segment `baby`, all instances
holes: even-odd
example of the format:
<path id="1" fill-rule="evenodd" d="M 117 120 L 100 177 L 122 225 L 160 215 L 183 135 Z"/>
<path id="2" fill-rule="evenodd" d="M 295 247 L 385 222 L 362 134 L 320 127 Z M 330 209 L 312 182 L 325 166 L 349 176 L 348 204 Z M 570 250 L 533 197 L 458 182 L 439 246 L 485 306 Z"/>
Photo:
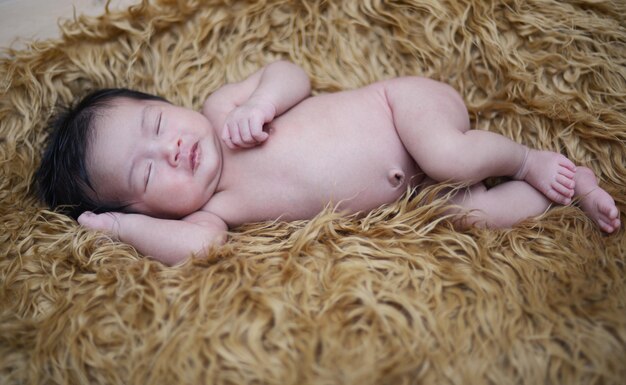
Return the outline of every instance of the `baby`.
<path id="1" fill-rule="evenodd" d="M 290 62 L 278 61 L 266 66 L 239 83 L 224 85 L 205 101 L 201 113 L 170 104 L 161 98 L 123 89 L 102 90 L 92 94 L 59 119 L 37 176 L 42 197 L 52 206 L 71 205 L 81 225 L 109 233 L 168 265 L 178 263 L 193 253 L 224 242 L 228 228 L 248 222 L 313 218 L 330 202 L 346 212 L 364 212 L 399 198 L 409 187 L 418 188 L 444 181 L 468 183 L 470 187 L 455 195 L 450 202 L 461 207 L 457 223 L 461 227 L 475 225 L 493 228 L 509 227 L 528 217 L 540 214 L 553 202 L 566 205 L 579 196 L 582 209 L 608 234 L 620 228 L 619 213 L 611 196 L 598 186 L 592 170 L 576 166 L 564 156 L 553 152 L 532 150 L 492 131 L 471 130 L 467 110 L 460 96 L 448 85 L 424 78 L 407 77 L 378 82 L 360 89 L 310 97 L 310 81 L 303 70 Z M 513 179 L 488 190 L 481 181 L 490 176 L 509 176 Z"/>

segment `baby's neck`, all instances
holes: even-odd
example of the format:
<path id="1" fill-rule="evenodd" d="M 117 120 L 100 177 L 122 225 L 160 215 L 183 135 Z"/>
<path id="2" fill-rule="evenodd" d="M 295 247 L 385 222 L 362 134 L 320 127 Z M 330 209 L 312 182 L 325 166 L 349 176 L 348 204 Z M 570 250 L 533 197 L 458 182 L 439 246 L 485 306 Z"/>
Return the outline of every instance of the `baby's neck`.
<path id="1" fill-rule="evenodd" d="M 213 131 L 214 139 L 216 145 L 215 147 L 218 152 L 219 160 L 219 167 L 217 177 L 218 180 L 214 194 L 226 189 L 227 179 L 228 178 L 224 178 L 224 171 L 227 167 L 226 166 L 230 161 L 232 157 L 232 152 L 221 139 L 216 130 Z"/>

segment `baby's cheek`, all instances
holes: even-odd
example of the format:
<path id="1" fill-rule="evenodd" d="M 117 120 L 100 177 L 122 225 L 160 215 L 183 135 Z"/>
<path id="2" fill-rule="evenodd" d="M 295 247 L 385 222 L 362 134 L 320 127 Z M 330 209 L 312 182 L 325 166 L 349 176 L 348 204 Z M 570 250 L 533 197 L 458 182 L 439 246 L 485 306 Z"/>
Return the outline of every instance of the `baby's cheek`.
<path id="1" fill-rule="evenodd" d="M 187 179 L 179 178 L 175 176 L 170 176 L 169 181 L 160 188 L 158 193 L 152 195 L 152 203 L 155 207 L 166 211 L 170 214 L 181 215 L 188 215 L 200 209 L 206 202 L 203 192 L 204 191 L 198 184 L 192 183 Z"/>

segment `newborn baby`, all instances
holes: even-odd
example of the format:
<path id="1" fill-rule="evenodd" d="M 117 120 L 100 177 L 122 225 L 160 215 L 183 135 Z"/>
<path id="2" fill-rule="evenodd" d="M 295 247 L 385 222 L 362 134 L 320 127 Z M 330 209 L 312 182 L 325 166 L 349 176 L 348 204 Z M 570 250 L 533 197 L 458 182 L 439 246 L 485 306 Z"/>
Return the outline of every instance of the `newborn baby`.
<path id="1" fill-rule="evenodd" d="M 620 228 L 619 213 L 611 196 L 599 187 L 592 172 L 553 152 L 532 150 L 503 136 L 490 132 L 470 129 L 468 114 L 460 96 L 448 85 L 424 78 L 407 77 L 378 82 L 360 89 L 311 97 L 309 80 L 304 71 L 292 63 L 280 61 L 264 67 L 241 82 L 222 86 L 206 100 L 201 113 L 170 104 L 160 98 L 128 90 L 101 90 L 89 96 L 59 120 L 37 176 L 44 199 L 52 206 L 73 205 L 80 224 L 89 228 L 103 230 L 166 264 L 173 264 L 226 239 L 227 229 L 244 223 L 278 219 L 286 221 L 313 217 L 330 203 L 347 212 L 364 212 L 398 199 L 409 187 L 420 189 L 435 182 L 465 182 L 471 187 L 456 194 L 450 202 L 459 206 L 456 226 L 508 227 L 528 217 L 540 214 L 553 202 L 568 205 L 573 197 L 581 197 L 581 207 L 608 234 Z M 487 190 L 481 181 L 490 176 L 509 176 L 514 179 Z"/>

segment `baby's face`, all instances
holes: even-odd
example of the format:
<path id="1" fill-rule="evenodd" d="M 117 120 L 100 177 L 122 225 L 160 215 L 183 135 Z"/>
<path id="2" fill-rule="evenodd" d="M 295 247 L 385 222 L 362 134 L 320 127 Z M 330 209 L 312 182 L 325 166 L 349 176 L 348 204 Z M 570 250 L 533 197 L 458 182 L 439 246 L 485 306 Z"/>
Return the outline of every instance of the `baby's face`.
<path id="1" fill-rule="evenodd" d="M 115 102 L 113 107 L 103 110 L 96 119 L 93 139 L 87 149 L 87 170 L 91 181 L 101 200 L 111 200 L 129 204 L 128 210 L 162 218 L 180 218 L 198 211 L 210 198 L 216 190 L 221 172 L 222 160 L 222 151 L 220 142 L 208 119 L 198 112 L 159 101 L 138 101 L 124 98 Z"/>

